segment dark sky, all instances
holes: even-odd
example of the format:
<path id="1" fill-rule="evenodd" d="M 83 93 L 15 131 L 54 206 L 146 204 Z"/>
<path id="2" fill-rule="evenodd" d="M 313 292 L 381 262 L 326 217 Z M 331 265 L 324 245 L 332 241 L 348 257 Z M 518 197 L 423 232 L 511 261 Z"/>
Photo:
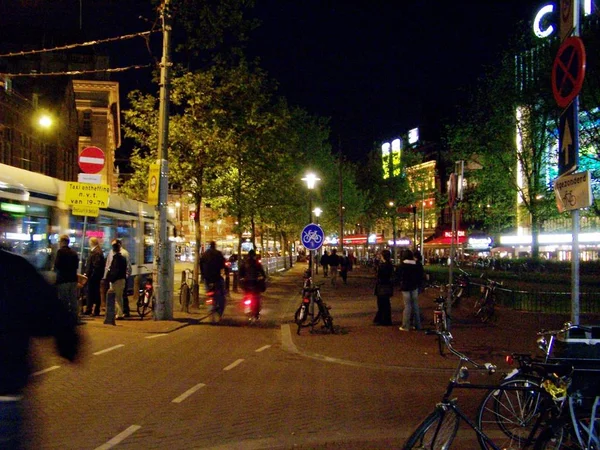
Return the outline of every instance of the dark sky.
<path id="1" fill-rule="evenodd" d="M 545 3 L 541 0 L 400 0 L 257 0 L 254 13 L 264 24 L 252 35 L 249 52 L 261 57 L 263 66 L 280 84 L 280 93 L 293 103 L 317 115 L 331 117 L 333 143 L 341 142 L 342 152 L 356 160 L 373 148 L 373 143 L 392 139 L 414 127 L 421 127 L 424 139 L 435 139 L 442 119 L 451 115 L 455 104 L 464 99 L 464 93 L 483 71 L 483 66 L 493 62 L 520 20 L 531 21 L 538 8 Z M 66 36 L 79 29 L 79 5 L 83 7 L 83 25 L 86 37 L 108 37 L 147 29 L 152 25 L 139 19 L 140 14 L 154 21 L 149 0 L 80 0 L 0 0 L 0 39 L 11 29 L 21 34 L 34 27 L 45 28 Z M 114 66 L 150 62 L 143 42 L 137 41 L 113 54 Z M 125 87 L 144 87 L 148 82 L 150 71 L 144 70 L 115 76 Z"/>

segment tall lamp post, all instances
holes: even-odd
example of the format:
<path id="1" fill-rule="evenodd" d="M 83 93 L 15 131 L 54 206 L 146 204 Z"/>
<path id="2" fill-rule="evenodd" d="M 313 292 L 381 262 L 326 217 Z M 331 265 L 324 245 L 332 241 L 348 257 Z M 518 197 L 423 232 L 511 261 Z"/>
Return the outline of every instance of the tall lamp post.
<path id="1" fill-rule="evenodd" d="M 301 181 L 305 181 L 309 190 L 309 223 L 313 223 L 313 213 L 312 208 L 313 192 L 317 182 L 321 180 L 314 173 L 310 172 L 305 175 L 305 177 Z M 309 269 L 311 273 L 311 277 L 313 274 L 313 259 L 314 255 L 311 249 L 309 256 Z"/>
<path id="2" fill-rule="evenodd" d="M 312 211 L 315 217 L 316 217 L 317 225 L 321 225 L 319 223 L 319 218 L 322 212 L 323 212 L 321 208 L 317 207 L 314 207 L 316 208 Z M 316 262 L 315 267 L 315 273 L 318 274 L 318 269 L 319 265 L 317 261 L 314 262 Z M 317 251 L 317 252 L 319 255 L 322 250 L 322 245 Z"/>
<path id="3" fill-rule="evenodd" d="M 393 250 L 392 248 L 393 255 L 393 259 L 395 265 L 396 263 L 397 254 L 396 247 L 396 239 L 397 235 L 396 228 L 396 216 L 394 207 L 395 203 L 393 201 L 389 201 L 388 205 L 389 205 L 391 212 L 392 223 L 393 239 Z"/>

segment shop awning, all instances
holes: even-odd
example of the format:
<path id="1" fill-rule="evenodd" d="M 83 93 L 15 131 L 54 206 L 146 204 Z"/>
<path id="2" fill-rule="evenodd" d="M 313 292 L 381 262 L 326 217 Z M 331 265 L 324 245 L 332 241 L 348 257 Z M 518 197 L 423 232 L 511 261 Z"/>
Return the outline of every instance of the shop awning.
<path id="1" fill-rule="evenodd" d="M 431 246 L 450 246 L 452 238 L 449 236 L 442 236 L 433 239 L 429 241 L 424 242 L 424 247 Z M 466 236 L 458 236 L 454 243 L 459 245 L 464 244 L 467 240 Z"/>

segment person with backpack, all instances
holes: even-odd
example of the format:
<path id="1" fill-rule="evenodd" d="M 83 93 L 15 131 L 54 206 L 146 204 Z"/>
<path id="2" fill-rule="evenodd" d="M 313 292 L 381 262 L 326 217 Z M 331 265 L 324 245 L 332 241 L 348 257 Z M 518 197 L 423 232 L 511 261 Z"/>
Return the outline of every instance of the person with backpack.
<path id="1" fill-rule="evenodd" d="M 127 274 L 127 260 L 121 253 L 121 241 L 115 238 L 112 242 L 112 251 L 109 253 L 106 264 L 105 274 L 104 278 L 110 283 L 110 290 L 114 292 L 115 298 L 115 304 L 116 310 L 115 319 L 119 320 L 123 318 L 124 314 L 123 309 L 123 295 L 125 287 L 125 283 Z M 109 315 L 108 300 L 107 303 L 107 321 L 104 323 L 113 323 Z"/>

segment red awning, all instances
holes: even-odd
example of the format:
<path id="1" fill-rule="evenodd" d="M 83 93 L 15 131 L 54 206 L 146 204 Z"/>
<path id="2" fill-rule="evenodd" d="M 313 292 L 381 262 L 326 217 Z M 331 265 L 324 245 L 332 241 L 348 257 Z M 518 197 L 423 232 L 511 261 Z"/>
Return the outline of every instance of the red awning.
<path id="1" fill-rule="evenodd" d="M 429 241 L 424 243 L 425 246 L 450 246 L 451 244 L 451 237 L 442 236 Z M 465 236 L 457 236 L 459 237 L 455 240 L 455 244 L 463 244 L 467 241 L 467 237 Z"/>

